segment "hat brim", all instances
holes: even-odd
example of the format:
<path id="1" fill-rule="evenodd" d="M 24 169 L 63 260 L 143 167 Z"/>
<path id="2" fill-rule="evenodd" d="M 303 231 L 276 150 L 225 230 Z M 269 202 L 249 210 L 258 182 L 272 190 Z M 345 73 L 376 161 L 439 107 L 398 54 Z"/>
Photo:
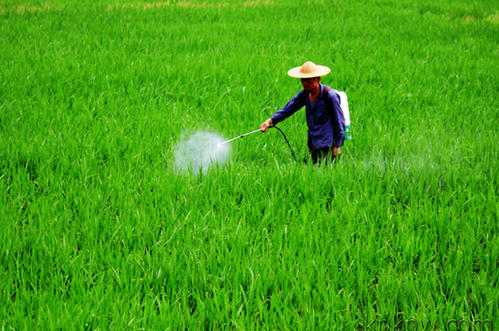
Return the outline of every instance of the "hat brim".
<path id="1" fill-rule="evenodd" d="M 293 68 L 288 71 L 288 75 L 294 78 L 312 78 L 317 77 L 324 76 L 330 73 L 331 69 L 325 66 L 317 65 L 316 66 L 316 70 L 313 72 L 307 73 L 303 73 L 300 71 L 302 67 L 301 66 Z"/>

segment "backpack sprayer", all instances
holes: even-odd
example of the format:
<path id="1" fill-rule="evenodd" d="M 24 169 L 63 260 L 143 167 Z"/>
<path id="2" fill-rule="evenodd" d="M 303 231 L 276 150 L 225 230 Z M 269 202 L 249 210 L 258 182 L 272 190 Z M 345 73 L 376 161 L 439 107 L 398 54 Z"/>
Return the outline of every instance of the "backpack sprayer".
<path id="1" fill-rule="evenodd" d="M 260 128 L 256 130 L 252 131 L 235 137 L 218 144 L 218 146 L 221 146 L 231 142 L 250 135 L 259 132 L 263 132 Z M 294 152 L 286 136 L 282 130 L 276 126 L 272 125 L 268 127 L 271 128 L 276 128 L 282 135 L 288 145 L 294 160 L 297 162 L 297 160 Z"/>

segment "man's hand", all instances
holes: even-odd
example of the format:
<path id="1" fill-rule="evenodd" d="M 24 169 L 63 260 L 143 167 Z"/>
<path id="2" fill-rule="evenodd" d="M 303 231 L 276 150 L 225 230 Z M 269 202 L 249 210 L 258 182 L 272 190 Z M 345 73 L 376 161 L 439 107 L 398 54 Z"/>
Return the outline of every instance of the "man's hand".
<path id="1" fill-rule="evenodd" d="M 333 147 L 332 149 L 333 157 L 336 157 L 340 155 L 341 153 L 341 148 L 339 147 Z"/>
<path id="2" fill-rule="evenodd" d="M 268 119 L 264 122 L 262 123 L 260 127 L 261 131 L 266 132 L 268 129 L 272 124 L 272 119 L 268 118 L 270 119 Z"/>

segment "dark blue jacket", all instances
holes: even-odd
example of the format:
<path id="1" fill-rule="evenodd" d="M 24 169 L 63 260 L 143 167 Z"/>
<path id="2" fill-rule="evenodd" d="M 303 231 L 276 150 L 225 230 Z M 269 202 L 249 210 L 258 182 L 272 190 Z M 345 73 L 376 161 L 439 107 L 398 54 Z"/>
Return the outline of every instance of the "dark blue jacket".
<path id="1" fill-rule="evenodd" d="M 334 89 L 328 88 L 327 93 L 325 85 L 320 84 L 321 92 L 314 102 L 310 102 L 307 91 L 302 90 L 280 110 L 273 114 L 271 118 L 273 124 L 277 124 L 296 112 L 305 105 L 306 107 L 306 117 L 308 128 L 308 145 L 310 149 L 317 149 L 334 146 L 339 147 L 343 145 L 345 125 L 345 120 L 340 105 L 340 98 Z"/>

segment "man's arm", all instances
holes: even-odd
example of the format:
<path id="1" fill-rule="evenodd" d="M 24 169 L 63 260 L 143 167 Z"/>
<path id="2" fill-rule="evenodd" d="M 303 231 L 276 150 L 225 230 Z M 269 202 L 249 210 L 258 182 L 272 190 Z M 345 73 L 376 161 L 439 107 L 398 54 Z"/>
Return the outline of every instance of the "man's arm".
<path id="1" fill-rule="evenodd" d="M 293 114 L 305 105 L 306 96 L 304 90 L 302 90 L 292 99 L 280 110 L 275 113 L 268 119 L 262 123 L 260 128 L 264 133 L 271 126 L 269 125 L 274 125 L 282 121 Z"/>
<path id="2" fill-rule="evenodd" d="M 345 121 L 343 113 L 340 106 L 340 98 L 337 93 L 333 93 L 328 95 L 332 102 L 332 121 L 334 132 L 333 138 L 334 140 L 334 147 L 341 147 L 344 141 L 345 125 Z"/>

